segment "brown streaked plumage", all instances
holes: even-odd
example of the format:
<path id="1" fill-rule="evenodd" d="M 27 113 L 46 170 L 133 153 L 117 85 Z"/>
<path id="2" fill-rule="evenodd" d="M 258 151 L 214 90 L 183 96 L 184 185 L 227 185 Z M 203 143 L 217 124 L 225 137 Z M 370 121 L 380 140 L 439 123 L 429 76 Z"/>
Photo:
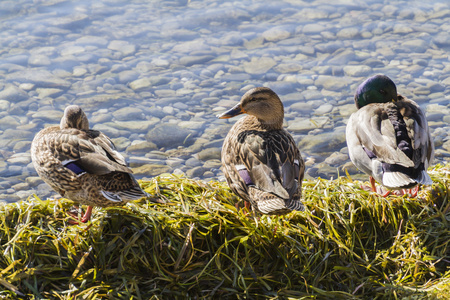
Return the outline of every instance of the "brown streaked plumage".
<path id="1" fill-rule="evenodd" d="M 370 176 L 371 188 L 376 192 L 375 180 L 387 188 L 395 190 L 404 190 L 398 194 L 405 194 L 407 190 L 420 184 L 429 185 L 433 183 L 426 171 L 434 156 L 434 144 L 430 134 L 425 115 L 416 103 L 397 93 L 396 87 L 391 79 L 383 75 L 376 75 L 369 78 L 359 86 L 355 95 L 355 101 L 358 111 L 352 114 L 347 125 L 346 136 L 350 158 L 357 168 Z M 411 192 L 412 197 L 417 194 L 418 188 Z"/>
<path id="2" fill-rule="evenodd" d="M 92 206 L 105 207 L 123 205 L 128 201 L 151 196 L 142 190 L 132 174 L 132 170 L 128 168 L 125 159 L 116 149 L 112 141 L 105 135 L 99 131 L 89 129 L 89 122 L 81 108 L 75 105 L 66 107 L 60 126 L 51 126 L 40 131 L 33 140 L 31 147 L 31 153 L 33 164 L 39 176 L 51 187 L 62 196 L 76 202 L 89 206 L 81 221 L 86 222 L 90 217 Z M 157 199 L 148 198 L 153 201 Z"/>
<path id="3" fill-rule="evenodd" d="M 277 94 L 267 87 L 257 87 L 246 92 L 239 103 L 229 111 L 217 116 L 221 118 L 229 118 L 246 112 L 247 116 L 237 121 L 226 136 L 222 149 L 222 165 L 225 176 L 232 191 L 251 204 L 253 208 L 264 214 L 285 214 L 293 210 L 303 210 L 304 208 L 301 202 L 301 188 L 305 166 L 299 151 L 291 135 L 283 128 L 284 110 L 283 105 Z"/>

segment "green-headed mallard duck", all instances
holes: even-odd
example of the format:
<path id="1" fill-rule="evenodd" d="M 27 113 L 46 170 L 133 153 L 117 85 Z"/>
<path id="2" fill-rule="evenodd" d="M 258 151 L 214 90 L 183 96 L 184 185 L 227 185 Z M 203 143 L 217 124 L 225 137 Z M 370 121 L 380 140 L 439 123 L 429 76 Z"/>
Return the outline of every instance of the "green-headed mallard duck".
<path id="1" fill-rule="evenodd" d="M 264 214 L 285 214 L 293 210 L 303 210 L 304 208 L 301 202 L 301 188 L 305 166 L 299 151 L 291 135 L 283 128 L 284 110 L 283 105 L 276 93 L 265 87 L 257 87 L 246 92 L 238 104 L 226 112 L 217 116 L 221 118 L 230 118 L 245 113 L 249 114 L 235 123 L 224 140 L 222 151 L 222 161 L 223 171 L 231 190 L 246 201 L 246 208 L 250 202 L 253 208 Z"/>
<path id="2" fill-rule="evenodd" d="M 112 141 L 105 135 L 99 131 L 89 129 L 89 123 L 86 115 L 79 106 L 71 105 L 66 108 L 59 126 L 51 126 L 40 131 L 35 137 L 31 146 L 31 153 L 33 164 L 39 176 L 51 187 L 62 196 L 71 200 L 89 206 L 81 220 L 86 223 L 90 218 L 93 206 L 105 207 L 123 205 L 128 201 L 151 196 L 142 190 L 132 174 L 132 170 L 128 168 L 125 159 L 116 149 Z M 149 200 L 155 201 L 155 199 L 149 198 Z"/>
<path id="3" fill-rule="evenodd" d="M 411 194 L 414 198 L 417 194 L 419 184 L 428 185 L 432 184 L 432 180 L 427 173 L 427 169 L 434 156 L 434 145 L 429 131 L 425 114 L 415 102 L 397 94 L 396 86 L 391 79 L 383 75 L 376 75 L 364 81 L 358 88 L 355 95 L 355 101 L 358 111 L 351 115 L 346 130 L 346 137 L 350 158 L 357 168 L 369 175 L 372 191 L 376 192 L 375 180 L 388 189 L 403 190 L 400 194 L 406 194 L 405 190 L 417 186 Z M 389 195 L 388 190 L 384 196 Z"/>

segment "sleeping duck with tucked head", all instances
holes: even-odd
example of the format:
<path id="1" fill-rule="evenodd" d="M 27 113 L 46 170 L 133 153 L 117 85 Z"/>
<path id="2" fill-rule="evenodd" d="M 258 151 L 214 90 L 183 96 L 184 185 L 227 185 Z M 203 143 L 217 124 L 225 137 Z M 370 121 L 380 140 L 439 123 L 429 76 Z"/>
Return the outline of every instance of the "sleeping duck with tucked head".
<path id="1" fill-rule="evenodd" d="M 111 140 L 100 131 L 89 129 L 88 117 L 78 105 L 71 105 L 66 108 L 59 126 L 51 126 L 40 131 L 32 141 L 31 154 L 33 164 L 39 176 L 53 189 L 63 197 L 88 206 L 86 212 L 80 222 L 86 222 L 91 218 L 92 206 L 106 207 L 123 205 L 127 202 L 145 197 L 154 202 L 162 202 L 158 199 L 151 198 L 149 194 L 142 190 L 132 174 L 132 170 L 128 167 L 124 157 L 119 153 Z"/>
<path id="2" fill-rule="evenodd" d="M 247 113 L 245 117 L 237 121 L 230 130 L 224 141 L 222 149 L 222 167 L 229 186 L 233 192 L 245 200 L 246 207 L 252 206 L 255 210 L 264 214 L 275 215 L 287 214 L 293 210 L 303 210 L 304 208 L 301 202 L 301 189 L 305 166 L 299 151 L 291 135 L 283 128 L 284 110 L 282 102 L 276 93 L 267 87 L 257 87 L 246 92 L 237 105 L 217 117 L 224 119 Z"/>
<path id="3" fill-rule="evenodd" d="M 358 110 L 351 115 L 346 130 L 346 138 L 350 159 L 358 169 L 369 175 L 372 191 L 377 192 L 375 180 L 388 190 L 382 191 L 383 196 L 389 195 L 391 189 L 400 195 L 408 193 L 413 197 L 417 196 L 419 185 L 431 185 L 432 181 L 426 170 L 434 158 L 434 144 L 432 140 L 425 115 L 421 108 L 413 101 L 397 93 L 396 85 L 390 78 L 384 75 L 375 75 L 364 81 L 357 89 L 355 96 L 355 102 Z"/>

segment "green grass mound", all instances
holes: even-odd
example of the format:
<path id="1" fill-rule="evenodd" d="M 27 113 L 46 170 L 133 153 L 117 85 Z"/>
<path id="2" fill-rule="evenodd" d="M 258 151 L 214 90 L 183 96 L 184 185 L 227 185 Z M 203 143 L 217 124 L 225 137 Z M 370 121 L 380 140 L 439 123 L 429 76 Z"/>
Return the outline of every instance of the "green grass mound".
<path id="1" fill-rule="evenodd" d="M 435 183 L 430 187 L 420 190 L 418 198 L 390 196 L 386 199 L 360 189 L 360 183 L 344 177 L 332 181 L 319 179 L 305 182 L 303 196 L 306 208 L 305 212 L 294 212 L 282 217 L 275 217 L 247 215 L 233 206 L 238 200 L 224 183 L 212 182 L 206 183 L 173 176 L 162 176 L 141 184 L 149 193 L 161 192 L 170 202 L 166 205 L 137 201 L 122 207 L 94 210 L 92 223 L 69 226 L 67 211 L 73 203 L 67 200 L 41 200 L 35 195 L 27 201 L 0 205 L 0 299 L 187 299 L 219 298 L 243 299 L 446 299 L 450 293 L 450 207 L 449 194 L 450 166 L 436 166 L 430 173 Z"/>

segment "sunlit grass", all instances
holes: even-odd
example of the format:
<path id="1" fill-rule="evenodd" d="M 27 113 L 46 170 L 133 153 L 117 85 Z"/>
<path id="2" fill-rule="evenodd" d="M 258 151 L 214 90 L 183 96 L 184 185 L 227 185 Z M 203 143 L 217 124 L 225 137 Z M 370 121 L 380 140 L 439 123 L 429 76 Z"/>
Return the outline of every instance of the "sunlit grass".
<path id="1" fill-rule="evenodd" d="M 303 195 L 306 208 L 305 212 L 294 212 L 282 217 L 254 216 L 235 209 L 236 198 L 224 183 L 196 181 L 174 175 L 161 177 L 140 184 L 150 193 L 160 192 L 170 202 L 165 205 L 151 203 L 143 200 L 130 203 L 123 207 L 94 209 L 91 224 L 69 225 L 66 212 L 73 203 L 64 199 L 57 201 L 40 199 L 35 194 L 26 201 L 0 205 L 0 296 L 9 299 L 91 299 L 95 298 L 132 299 L 238 298 L 243 299 L 398 299 L 411 297 L 415 299 L 446 299 L 450 293 L 450 210 L 449 192 L 450 166 L 438 166 L 429 171 L 435 183 L 419 192 L 419 197 L 412 199 L 394 196 L 383 198 L 360 189 L 361 183 L 344 176 L 332 181 L 320 179 L 305 182 Z"/>

